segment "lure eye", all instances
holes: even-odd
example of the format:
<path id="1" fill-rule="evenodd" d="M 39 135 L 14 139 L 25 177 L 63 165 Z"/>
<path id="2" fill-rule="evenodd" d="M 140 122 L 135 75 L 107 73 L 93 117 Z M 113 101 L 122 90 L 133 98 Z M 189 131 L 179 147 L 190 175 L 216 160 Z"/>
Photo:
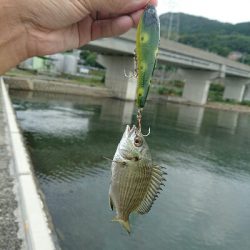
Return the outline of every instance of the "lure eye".
<path id="1" fill-rule="evenodd" d="M 155 10 L 151 8 L 147 11 L 151 14 L 155 14 Z"/>
<path id="2" fill-rule="evenodd" d="M 138 147 L 142 146 L 143 142 L 142 139 L 137 136 L 137 138 L 136 136 L 134 140 L 134 144 L 137 148 Z"/>

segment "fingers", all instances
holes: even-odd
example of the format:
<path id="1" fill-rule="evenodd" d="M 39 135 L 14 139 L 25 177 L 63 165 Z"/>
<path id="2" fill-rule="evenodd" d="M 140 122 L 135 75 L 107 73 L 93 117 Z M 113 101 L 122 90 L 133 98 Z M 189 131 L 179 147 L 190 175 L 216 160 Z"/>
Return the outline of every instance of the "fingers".
<path id="1" fill-rule="evenodd" d="M 150 1 L 149 2 L 149 3 L 155 6 L 157 6 L 158 2 L 158 0 L 152 0 Z"/>
<path id="2" fill-rule="evenodd" d="M 113 19 L 100 20 L 94 21 L 94 23 L 92 25 L 92 31 L 91 40 L 94 40 L 102 37 L 106 37 L 117 36 L 123 34 L 135 25 L 134 21 L 132 17 L 128 15 L 124 15 Z"/>
<path id="3" fill-rule="evenodd" d="M 91 14 L 91 16 L 94 20 L 98 20 L 109 19 L 114 18 L 120 16 L 121 16 L 121 14 L 116 12 L 117 13 L 109 12 L 104 11 L 104 12 L 97 11 L 93 14 Z M 150 4 L 157 5 L 157 0 L 152 0 L 150 1 L 146 1 L 149 2 Z M 127 14 L 132 15 L 128 13 L 123 13 L 123 14 Z M 137 13 L 138 11 L 139 10 L 135 11 Z M 132 13 L 131 11 L 130 13 Z"/>
<path id="4" fill-rule="evenodd" d="M 131 27 L 136 27 L 139 21 L 141 15 L 143 11 L 143 7 L 138 10 L 133 12 L 128 12 L 128 14 L 124 14 L 122 15 L 118 13 L 111 12 L 105 11 L 99 12 L 101 11 L 96 11 L 95 14 L 92 14 L 90 19 L 80 21 L 78 25 L 79 33 L 79 46 L 83 45 L 91 40 L 93 40 L 104 37 L 108 37 L 117 36 L 122 34 L 128 31 Z M 158 0 L 144 0 L 145 3 L 149 3 L 156 5 Z M 86 30 L 86 26 L 90 28 L 91 34 L 86 36 Z M 136 0 L 139 2 L 143 0 Z"/>
<path id="5" fill-rule="evenodd" d="M 104 1 L 102 0 L 88 1 L 84 0 L 90 4 L 87 5 L 87 9 L 92 13 L 96 12 L 97 11 L 103 13 L 112 13 L 118 15 L 135 12 L 139 10 L 144 8 L 146 5 L 150 3 L 150 4 L 157 5 L 157 0 L 123 0 L 125 1 L 117 0 L 108 0 Z"/>
<path id="6" fill-rule="evenodd" d="M 140 10 L 131 14 L 130 15 L 133 20 L 134 25 L 132 26 L 135 28 L 136 28 L 139 22 L 141 16 L 143 12 L 143 10 Z"/>

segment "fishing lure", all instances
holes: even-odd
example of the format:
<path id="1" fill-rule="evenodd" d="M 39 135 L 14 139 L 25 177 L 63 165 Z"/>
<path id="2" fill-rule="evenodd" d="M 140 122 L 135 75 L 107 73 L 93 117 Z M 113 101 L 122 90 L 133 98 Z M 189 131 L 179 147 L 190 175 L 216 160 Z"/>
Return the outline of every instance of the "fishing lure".
<path id="1" fill-rule="evenodd" d="M 140 19 L 137 30 L 136 39 L 136 48 L 135 53 L 136 68 L 137 82 L 137 90 L 136 94 L 137 96 L 136 103 L 139 109 L 142 109 L 145 105 L 148 94 L 150 88 L 151 78 L 154 72 L 156 64 L 156 60 L 158 52 L 158 48 L 160 39 L 160 24 L 156 9 L 154 5 L 148 5 L 144 11 Z"/>
<path id="2" fill-rule="evenodd" d="M 160 166 L 153 164 L 149 148 L 144 138 L 150 134 L 150 128 L 147 135 L 142 135 L 141 128 L 142 110 L 145 104 L 150 87 L 151 80 L 155 67 L 160 35 L 159 19 L 154 6 L 148 5 L 141 17 L 137 28 L 135 57 L 137 82 L 137 98 L 136 102 L 138 107 L 138 112 L 137 116 L 138 126 L 127 127 L 115 153 L 111 169 L 112 174 L 109 193 L 110 206 L 112 210 L 115 208 L 117 214 L 114 220 L 118 222 L 130 233 L 129 215 L 133 212 L 144 214 L 149 212 L 155 199 L 157 198 L 165 179 L 163 175 L 166 174 Z"/>

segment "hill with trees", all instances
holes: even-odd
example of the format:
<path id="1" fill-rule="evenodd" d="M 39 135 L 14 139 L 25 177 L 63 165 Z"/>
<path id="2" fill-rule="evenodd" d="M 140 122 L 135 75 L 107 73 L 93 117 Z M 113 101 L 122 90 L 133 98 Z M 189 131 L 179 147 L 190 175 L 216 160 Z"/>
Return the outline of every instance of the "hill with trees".
<path id="1" fill-rule="evenodd" d="M 246 64 L 250 64 L 250 22 L 244 23 L 233 24 L 227 23 L 221 23 L 221 22 L 197 16 L 190 15 L 182 13 L 167 13 L 160 16 L 161 26 L 161 36 L 173 40 L 198 48 L 212 52 L 218 54 L 222 56 L 227 57 L 233 54 L 238 55 L 237 60 Z"/>

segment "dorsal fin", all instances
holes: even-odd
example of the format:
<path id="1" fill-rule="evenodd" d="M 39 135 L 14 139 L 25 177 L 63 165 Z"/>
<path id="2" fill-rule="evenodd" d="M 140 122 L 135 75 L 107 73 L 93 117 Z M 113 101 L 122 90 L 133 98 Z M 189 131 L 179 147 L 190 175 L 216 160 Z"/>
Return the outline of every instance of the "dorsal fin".
<path id="1" fill-rule="evenodd" d="M 161 185 L 163 185 L 163 181 L 165 181 L 164 175 L 166 174 L 163 170 L 163 168 L 157 165 L 155 165 L 152 170 L 150 183 L 146 193 L 142 201 L 136 210 L 139 214 L 144 214 L 149 212 L 154 202 L 158 196 L 159 193 L 161 189 Z"/>

